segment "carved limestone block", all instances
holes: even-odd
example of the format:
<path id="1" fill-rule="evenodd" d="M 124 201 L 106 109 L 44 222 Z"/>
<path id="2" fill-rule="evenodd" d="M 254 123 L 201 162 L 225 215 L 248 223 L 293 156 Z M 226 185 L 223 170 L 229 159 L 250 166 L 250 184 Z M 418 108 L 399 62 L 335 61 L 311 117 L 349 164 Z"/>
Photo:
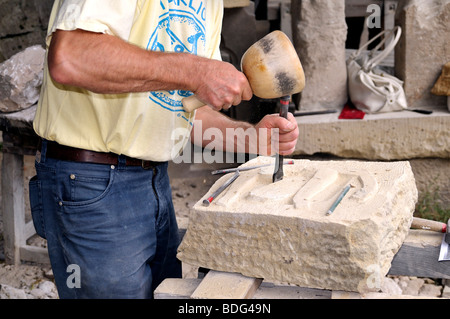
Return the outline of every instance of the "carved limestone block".
<path id="1" fill-rule="evenodd" d="M 389 271 L 392 259 L 401 246 L 409 230 L 417 197 L 415 181 L 409 162 L 319 161 L 295 160 L 293 165 L 284 165 L 284 180 L 272 184 L 273 166 L 241 172 L 238 179 L 206 208 L 201 202 L 225 182 L 231 175 L 222 176 L 193 208 L 187 232 L 179 248 L 178 258 L 189 264 L 222 271 L 233 272 L 270 281 L 294 284 L 305 287 L 353 291 L 364 291 L 377 290 L 383 278 Z M 352 186 L 331 215 L 326 214 L 347 185 Z M 252 166 L 274 162 L 271 157 L 259 157 L 243 165 Z"/>

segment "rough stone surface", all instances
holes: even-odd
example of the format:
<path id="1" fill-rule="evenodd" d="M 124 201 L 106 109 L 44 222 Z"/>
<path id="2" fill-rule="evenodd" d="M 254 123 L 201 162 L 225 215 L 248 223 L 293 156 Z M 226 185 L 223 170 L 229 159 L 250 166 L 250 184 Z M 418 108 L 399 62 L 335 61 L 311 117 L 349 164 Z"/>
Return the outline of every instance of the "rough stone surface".
<path id="1" fill-rule="evenodd" d="M 436 95 L 449 96 L 450 96 L 450 62 L 447 62 L 443 68 L 442 72 L 437 81 L 433 87 L 431 93 Z"/>
<path id="2" fill-rule="evenodd" d="M 419 292 L 419 296 L 425 296 L 436 297 L 440 297 L 442 294 L 442 287 L 434 284 L 424 284 L 421 288 Z"/>
<path id="3" fill-rule="evenodd" d="M 314 110 L 326 108 L 340 108 L 347 100 L 347 73 L 345 59 L 345 43 L 347 35 L 347 26 L 345 20 L 345 0 L 330 1 L 326 0 L 304 0 L 302 1 L 292 1 L 291 6 L 293 41 L 305 71 L 306 85 L 301 95 L 299 106 L 300 110 Z"/>
<path id="4" fill-rule="evenodd" d="M 444 298 L 450 298 L 450 286 L 446 285 L 445 285 L 443 289 L 442 296 Z"/>
<path id="5" fill-rule="evenodd" d="M 2 284 L 4 285 L 0 285 L 0 299 L 27 299 L 27 295 L 26 294 L 23 290 L 19 289 L 6 285 Z"/>
<path id="6" fill-rule="evenodd" d="M 8 60 L 0 64 L 0 112 L 16 112 L 27 108 L 33 105 L 39 100 L 40 88 L 43 78 L 43 69 L 45 57 L 45 51 L 39 44 L 28 48 L 23 51 L 16 54 Z"/>
<path id="7" fill-rule="evenodd" d="M 417 296 L 418 295 L 421 288 L 424 284 L 425 283 L 424 279 L 420 278 L 404 278 L 402 279 L 404 280 L 400 281 L 400 286 L 404 294 L 409 295 Z"/>
<path id="8" fill-rule="evenodd" d="M 295 151 L 295 155 L 312 155 L 318 153 L 327 153 L 346 158 L 355 158 L 373 160 L 405 160 L 415 158 L 427 158 L 432 157 L 450 159 L 450 114 L 446 111 L 434 110 L 433 115 L 424 115 L 407 111 L 382 114 L 366 114 L 364 120 L 339 120 L 337 114 L 333 114 L 317 116 L 297 117 L 300 133 Z"/>
<path id="9" fill-rule="evenodd" d="M 408 232 L 417 198 L 417 190 L 409 162 L 395 162 L 319 161 L 295 160 L 295 164 L 284 166 L 285 176 L 281 182 L 272 183 L 273 167 L 243 172 L 237 180 L 208 207 L 202 206 L 202 201 L 227 180 L 231 175 L 224 176 L 215 183 L 211 189 L 193 208 L 187 232 L 179 249 L 178 256 L 183 262 L 222 271 L 237 272 L 250 277 L 263 278 L 267 281 L 286 282 L 304 287 L 352 291 L 380 290 L 382 280 L 387 274 L 393 257 L 400 247 Z M 344 187 L 349 183 L 353 186 L 332 215 L 325 215 Z M 255 165 L 273 162 L 273 158 L 259 157 L 243 165 Z"/>
<path id="10" fill-rule="evenodd" d="M 417 184 L 419 195 L 436 194 L 441 202 L 441 207 L 450 207 L 450 129 L 450 113 L 446 111 L 434 111 L 433 115 L 423 115 L 408 111 L 383 114 L 367 114 L 363 120 L 339 120 L 337 114 L 330 114 L 317 116 L 297 117 L 300 134 L 294 154 L 298 156 L 321 154 L 329 154 L 343 158 L 350 158 L 366 160 L 409 160 L 412 167 Z"/>
<path id="11" fill-rule="evenodd" d="M 410 107 L 423 106 L 446 106 L 446 97 L 431 94 L 431 90 L 439 76 L 444 65 L 450 61 L 450 30 L 449 26 L 450 12 L 450 0 L 402 0 L 397 11 L 396 24 L 401 26 L 403 30 L 403 34 L 396 48 L 395 56 L 396 62 L 395 70 L 398 77 L 404 81 L 404 88 L 408 103 Z"/>
<path id="12" fill-rule="evenodd" d="M 402 290 L 399 285 L 395 282 L 395 280 L 389 277 L 385 277 L 382 282 L 381 288 L 381 292 L 392 295 L 400 295 L 402 294 Z"/>
<path id="13" fill-rule="evenodd" d="M 22 264 L 13 266 L 0 263 L 0 299 L 55 299 L 59 297 L 55 285 L 51 279 L 47 277 L 48 270 L 44 270 L 50 265 L 46 265 L 44 268 L 37 266 Z"/>
<path id="14" fill-rule="evenodd" d="M 412 159 L 410 162 L 416 181 L 419 194 L 419 201 L 426 199 L 433 199 L 433 204 L 443 208 L 447 208 L 450 207 L 450 159 Z"/>
<path id="15" fill-rule="evenodd" d="M 32 45 L 45 45 L 44 39 L 46 34 L 50 12 L 55 0 L 0 0 L 0 63 L 17 53 Z"/>

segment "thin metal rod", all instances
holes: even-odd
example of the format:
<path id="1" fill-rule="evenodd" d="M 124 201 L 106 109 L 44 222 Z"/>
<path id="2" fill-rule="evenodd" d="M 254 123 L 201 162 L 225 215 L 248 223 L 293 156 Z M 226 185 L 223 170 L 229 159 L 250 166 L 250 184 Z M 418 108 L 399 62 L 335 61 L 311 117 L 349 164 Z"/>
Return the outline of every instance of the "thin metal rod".
<path id="1" fill-rule="evenodd" d="M 275 182 L 282 180 L 284 176 L 283 168 L 284 160 L 284 156 L 279 154 L 277 154 L 275 168 L 275 172 L 274 170 L 272 181 Z M 280 112 L 279 116 L 284 118 L 287 119 L 289 111 L 289 106 L 290 96 L 282 96 L 280 100 Z"/>
<path id="2" fill-rule="evenodd" d="M 240 171 L 240 172 L 250 170 L 259 168 L 266 167 L 273 165 L 274 164 L 263 164 L 261 165 L 254 166 L 248 167 L 240 167 L 227 169 L 223 169 L 212 171 L 212 173 L 210 174 L 215 175 L 220 174 L 233 172 Z M 284 162 L 285 165 L 289 165 L 294 164 L 294 161 L 293 160 L 289 160 Z"/>
<path id="3" fill-rule="evenodd" d="M 328 211 L 327 214 L 328 215 L 332 214 L 336 208 L 341 202 L 344 197 L 347 193 L 351 187 L 351 186 L 349 183 L 343 190 L 339 196 Z"/>
<path id="4" fill-rule="evenodd" d="M 208 206 L 209 206 L 211 202 L 225 190 L 230 184 L 236 180 L 239 175 L 239 171 L 236 171 L 234 175 L 229 179 L 220 187 L 209 197 L 207 199 L 203 200 L 203 205 Z"/>

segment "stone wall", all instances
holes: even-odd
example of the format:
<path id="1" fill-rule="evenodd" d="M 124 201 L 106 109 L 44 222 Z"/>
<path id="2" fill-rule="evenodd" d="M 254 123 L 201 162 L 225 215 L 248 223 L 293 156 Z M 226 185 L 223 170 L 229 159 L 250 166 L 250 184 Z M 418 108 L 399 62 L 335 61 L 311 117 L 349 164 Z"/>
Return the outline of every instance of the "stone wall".
<path id="1" fill-rule="evenodd" d="M 431 89 L 441 73 L 443 66 L 450 61 L 450 29 L 449 25 L 450 13 L 450 0 L 402 0 L 397 11 L 396 24 L 401 26 L 403 30 L 403 35 L 399 43 L 396 48 L 396 75 L 404 81 L 404 87 L 409 106 L 413 107 L 430 106 L 446 108 L 446 97 L 442 96 L 436 96 L 431 94 Z"/>
<path id="2" fill-rule="evenodd" d="M 347 73 L 345 59 L 345 43 L 347 36 L 347 26 L 345 20 L 345 0 L 330 1 L 326 0 L 304 0 L 302 1 L 291 1 L 293 42 L 305 70 L 306 84 L 298 103 L 301 110 L 315 110 L 324 108 L 337 109 L 343 106 L 347 100 Z"/>
<path id="3" fill-rule="evenodd" d="M 38 44 L 44 46 L 44 40 L 47 28 L 50 12 L 53 4 L 53 0 L 0 0 L 0 62 L 8 59 L 15 54 L 25 49 L 30 46 Z"/>

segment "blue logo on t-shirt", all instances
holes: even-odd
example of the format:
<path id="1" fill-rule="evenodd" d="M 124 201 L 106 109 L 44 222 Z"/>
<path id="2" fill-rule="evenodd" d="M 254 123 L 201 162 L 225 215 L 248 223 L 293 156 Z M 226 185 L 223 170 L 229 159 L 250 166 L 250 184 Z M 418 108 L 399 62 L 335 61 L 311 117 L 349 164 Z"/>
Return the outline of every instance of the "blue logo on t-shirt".
<path id="1" fill-rule="evenodd" d="M 195 54 L 199 53 L 199 48 L 203 51 L 206 46 L 205 25 L 204 27 L 205 18 L 205 3 L 201 0 L 161 0 L 160 4 L 162 9 L 165 11 L 159 18 L 158 26 L 151 36 L 147 46 L 147 50 L 166 52 L 183 52 Z M 185 112 L 181 103 L 181 99 L 192 95 L 192 92 L 180 90 L 174 91 L 165 91 L 151 92 L 149 98 L 154 102 L 164 108 L 173 112 Z"/>

